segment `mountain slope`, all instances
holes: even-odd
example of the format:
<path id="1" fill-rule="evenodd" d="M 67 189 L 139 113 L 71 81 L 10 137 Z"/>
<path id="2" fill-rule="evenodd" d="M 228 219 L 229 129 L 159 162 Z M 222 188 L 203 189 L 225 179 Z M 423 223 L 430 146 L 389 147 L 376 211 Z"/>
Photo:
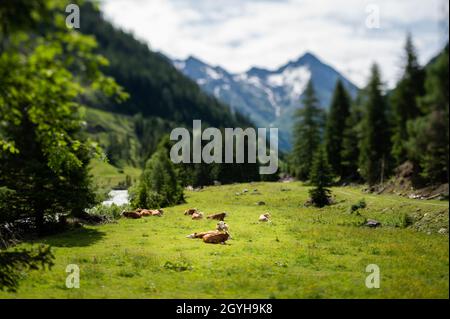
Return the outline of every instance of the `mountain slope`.
<path id="1" fill-rule="evenodd" d="M 225 127 L 251 124 L 238 114 L 233 114 L 227 106 L 216 99 L 203 93 L 199 87 L 191 80 L 175 69 L 168 58 L 161 54 L 151 51 L 147 45 L 136 40 L 131 34 L 121 31 L 104 19 L 101 13 L 93 8 L 92 4 L 87 3 L 83 6 L 81 14 L 83 18 L 81 25 L 81 32 L 95 37 L 99 45 L 98 51 L 110 61 L 110 65 L 103 72 L 113 77 L 130 95 L 130 99 L 121 105 L 109 101 L 101 106 L 108 111 L 132 115 L 140 113 L 145 117 L 154 116 L 192 127 L 192 119 L 199 119 L 211 125 L 218 127 Z M 97 100 L 94 107 L 100 107 Z"/>
<path id="2" fill-rule="evenodd" d="M 290 146 L 290 134 L 292 127 L 292 121 L 295 110 L 301 106 L 301 101 L 304 90 L 308 82 L 311 78 L 322 107 L 326 109 L 330 104 L 335 84 L 339 78 L 353 98 L 357 95 L 358 88 L 335 70 L 322 62 L 309 52 L 295 61 L 292 61 L 276 70 L 269 70 L 258 68 L 253 68 L 243 74 L 232 74 L 220 67 L 213 67 L 193 57 L 183 60 L 173 60 L 175 67 L 192 79 L 207 92 L 225 103 L 229 104 L 233 110 L 237 111 L 249 117 L 258 126 L 271 126 L 280 128 L 280 139 L 281 147 L 287 150 Z"/>

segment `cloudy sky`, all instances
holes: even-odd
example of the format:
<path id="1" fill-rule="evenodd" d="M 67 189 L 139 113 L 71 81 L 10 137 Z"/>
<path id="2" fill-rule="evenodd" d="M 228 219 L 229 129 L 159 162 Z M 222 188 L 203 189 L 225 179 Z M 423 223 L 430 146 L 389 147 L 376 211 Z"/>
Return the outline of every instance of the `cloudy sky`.
<path id="1" fill-rule="evenodd" d="M 380 64 L 386 84 L 392 86 L 400 74 L 402 50 L 406 33 L 411 31 L 422 63 L 426 62 L 441 49 L 447 36 L 442 23 L 449 11 L 445 0 L 312 0 L 103 0 L 102 6 L 107 17 L 116 25 L 135 34 L 137 38 L 147 42 L 153 50 L 160 51 L 172 58 L 184 58 L 193 55 L 213 65 L 219 65 L 232 72 L 243 72 L 254 66 L 274 69 L 300 56 L 307 51 L 312 52 L 325 62 L 331 65 L 360 87 L 366 82 L 370 64 L 375 61 Z M 377 12 L 380 20 L 377 29 Z"/>

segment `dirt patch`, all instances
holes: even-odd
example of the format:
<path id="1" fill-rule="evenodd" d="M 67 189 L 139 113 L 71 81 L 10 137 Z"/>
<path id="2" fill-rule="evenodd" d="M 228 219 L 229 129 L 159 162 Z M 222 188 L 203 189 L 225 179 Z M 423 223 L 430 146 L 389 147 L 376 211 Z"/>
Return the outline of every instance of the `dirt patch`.
<path id="1" fill-rule="evenodd" d="M 419 188 L 415 186 L 416 169 L 413 163 L 408 161 L 396 168 L 394 177 L 389 180 L 386 184 L 374 186 L 367 190 L 367 191 L 379 194 L 394 194 L 410 198 L 430 200 L 431 199 L 444 200 L 449 198 L 449 184 L 433 185 Z"/>

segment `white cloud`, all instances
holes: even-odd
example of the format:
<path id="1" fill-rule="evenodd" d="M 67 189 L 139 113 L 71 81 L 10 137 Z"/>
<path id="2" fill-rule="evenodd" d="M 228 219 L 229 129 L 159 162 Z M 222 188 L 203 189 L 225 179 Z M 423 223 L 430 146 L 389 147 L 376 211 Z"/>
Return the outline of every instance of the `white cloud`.
<path id="1" fill-rule="evenodd" d="M 392 87 L 400 72 L 400 61 L 406 32 L 412 32 L 422 64 L 439 51 L 442 46 L 442 36 L 438 24 L 442 16 L 443 0 L 399 0 L 395 1 L 383 0 L 348 0 L 344 1 L 326 0 L 134 0 L 103 0 L 103 8 L 107 15 L 115 24 L 133 32 L 138 38 L 148 42 L 153 49 L 161 51 L 172 57 L 185 58 L 190 55 L 194 55 L 209 63 L 221 66 L 233 72 L 242 72 L 253 66 L 275 68 L 298 57 L 306 51 L 310 51 L 340 71 L 358 85 L 362 86 L 366 81 L 371 63 L 376 62 L 380 64 L 386 83 Z M 368 29 L 365 25 L 367 4 L 377 4 L 380 9 L 380 29 Z"/>

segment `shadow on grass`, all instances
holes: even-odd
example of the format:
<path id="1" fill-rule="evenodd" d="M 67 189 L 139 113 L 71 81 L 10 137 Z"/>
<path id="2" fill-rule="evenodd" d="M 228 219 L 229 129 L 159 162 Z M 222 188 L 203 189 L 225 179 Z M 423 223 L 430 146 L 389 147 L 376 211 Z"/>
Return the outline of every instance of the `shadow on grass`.
<path id="1" fill-rule="evenodd" d="M 105 237 L 105 233 L 96 229 L 88 228 L 78 228 L 80 229 L 73 230 L 50 236 L 41 239 L 39 242 L 45 244 L 50 245 L 56 247 L 84 247 L 92 245 L 99 241 Z"/>

